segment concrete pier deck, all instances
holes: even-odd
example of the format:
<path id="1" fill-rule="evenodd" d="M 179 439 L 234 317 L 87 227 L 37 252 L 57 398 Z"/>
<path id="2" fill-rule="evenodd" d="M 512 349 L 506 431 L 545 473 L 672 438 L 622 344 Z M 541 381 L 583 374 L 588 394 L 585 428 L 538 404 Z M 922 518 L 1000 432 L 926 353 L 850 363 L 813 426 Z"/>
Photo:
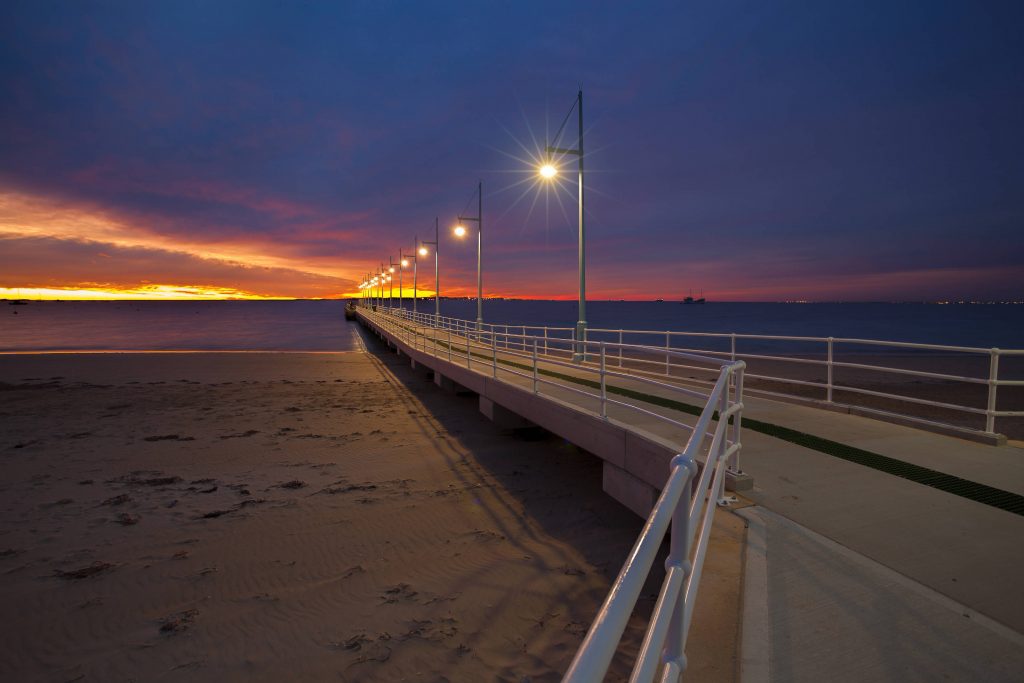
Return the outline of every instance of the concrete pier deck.
<path id="1" fill-rule="evenodd" d="M 748 544 L 748 576 L 754 575 L 759 561 L 764 575 L 761 606 L 755 591 L 746 591 L 745 680 L 1024 680 L 1020 633 L 1024 632 L 1024 594 L 1017 581 L 1024 560 L 1024 515 L 837 456 L 821 445 L 772 436 L 764 429 L 746 428 L 743 434 L 742 469 L 751 475 L 753 487 L 741 493 L 753 505 L 743 512 L 761 539 L 761 556 Z M 849 414 L 746 396 L 744 418 L 750 426 L 775 426 L 891 459 L 1018 495 L 1024 494 L 1024 449 L 1017 445 L 991 446 Z M 668 474 L 668 454 L 681 449 L 690 433 L 648 415 L 610 404 L 606 424 L 579 418 L 577 444 L 605 459 L 607 491 L 642 515 Z M 588 395 L 548 385 L 542 388 L 544 406 L 532 405 L 532 379 L 511 374 L 523 356 L 498 352 L 497 383 L 491 358 L 471 359 L 470 368 L 449 368 L 411 348 L 403 349 L 416 362 L 437 365 L 438 382 L 455 381 L 481 394 L 481 409 L 496 419 L 528 419 L 543 426 L 563 406 L 577 415 L 598 415 L 600 400 L 592 386 Z M 696 419 L 677 391 L 618 376 L 611 382 L 616 389 L 654 397 L 647 410 L 691 425 Z M 846 674 L 838 675 L 818 645 L 806 651 L 792 644 L 815 634 L 833 644 L 839 653 L 858 653 L 863 659 Z M 541 370 L 579 379 L 582 390 L 593 372 L 540 362 Z M 911 644 L 927 654 L 909 659 L 898 654 Z M 760 668 L 753 631 L 763 631 Z M 771 617 L 757 622 L 758 611 Z M 943 664 L 954 655 L 957 666 Z"/>

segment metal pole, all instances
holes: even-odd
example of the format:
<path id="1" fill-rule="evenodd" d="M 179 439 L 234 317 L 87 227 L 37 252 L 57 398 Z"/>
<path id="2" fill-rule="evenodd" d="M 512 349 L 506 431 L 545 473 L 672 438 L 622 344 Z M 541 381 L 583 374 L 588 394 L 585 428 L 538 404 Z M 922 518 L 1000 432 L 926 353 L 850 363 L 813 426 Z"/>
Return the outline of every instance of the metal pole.
<path id="1" fill-rule="evenodd" d="M 666 352 L 666 376 L 670 376 L 670 355 L 669 351 L 670 347 L 670 332 L 666 331 L 665 335 L 666 339 L 666 346 L 665 344 Z"/>
<path id="2" fill-rule="evenodd" d="M 478 181 L 478 279 L 477 316 L 477 328 L 481 329 L 483 321 L 482 312 L 482 214 L 482 181 Z"/>
<path id="3" fill-rule="evenodd" d="M 440 298 L 439 275 L 439 238 L 438 217 L 435 217 L 435 294 L 435 317 L 440 318 Z"/>
<path id="4" fill-rule="evenodd" d="M 600 344 L 600 385 L 601 407 L 601 416 L 607 419 L 607 409 L 606 402 L 607 398 L 606 381 L 606 352 L 605 343 L 603 340 Z"/>
<path id="5" fill-rule="evenodd" d="M 585 274 L 585 235 L 584 212 L 584 164 L 583 127 L 583 94 L 581 88 L 578 93 L 578 195 L 579 239 L 578 258 L 579 282 L 579 319 L 577 323 L 577 338 L 581 343 L 585 339 L 586 319 L 585 309 L 586 297 Z M 574 360 L 579 361 L 583 360 L 584 350 L 582 344 Z"/>
<path id="6" fill-rule="evenodd" d="M 536 337 L 533 341 L 533 352 L 532 356 L 533 364 L 533 390 L 534 394 L 538 394 L 538 365 L 537 342 Z"/>
<path id="7" fill-rule="evenodd" d="M 393 277 L 391 273 L 393 269 L 392 257 L 389 255 L 389 289 L 388 304 L 389 308 L 393 308 Z"/>
<path id="8" fill-rule="evenodd" d="M 403 263 L 404 257 L 402 250 L 400 248 L 399 266 L 400 280 L 399 278 L 400 286 L 400 308 L 403 310 L 400 312 L 404 313 L 404 291 L 402 283 L 402 277 L 404 269 Z"/>
<path id="9" fill-rule="evenodd" d="M 734 401 L 742 403 L 743 399 L 744 383 L 744 369 L 741 368 L 734 373 Z M 741 443 L 741 432 L 742 408 L 733 415 L 733 443 Z M 741 472 L 740 465 L 740 447 L 731 457 L 727 467 L 736 473 Z"/>
<path id="10" fill-rule="evenodd" d="M 666 570 L 682 571 L 683 575 L 682 585 L 685 586 L 688 578 L 692 572 L 692 565 L 690 561 L 690 544 L 689 493 L 697 468 L 691 457 L 685 456 L 677 456 L 681 462 L 676 466 L 687 470 L 686 484 L 683 489 L 685 493 L 680 499 L 674 512 L 670 532 L 670 551 L 665 563 Z M 681 670 L 685 669 L 684 649 L 686 636 L 684 619 L 685 611 L 685 591 L 681 589 L 679 597 L 672 614 L 665 640 L 663 661 L 677 663 Z M 705 466 L 713 466 L 710 457 Z"/>
<path id="11" fill-rule="evenodd" d="M 994 433 L 995 416 L 998 381 L 999 348 L 992 348 L 990 352 L 990 373 L 988 387 L 988 401 L 986 419 L 986 433 Z"/>
<path id="12" fill-rule="evenodd" d="M 826 398 L 827 402 L 832 402 L 833 398 L 833 353 L 834 339 L 830 336 L 827 340 L 827 396 Z"/>

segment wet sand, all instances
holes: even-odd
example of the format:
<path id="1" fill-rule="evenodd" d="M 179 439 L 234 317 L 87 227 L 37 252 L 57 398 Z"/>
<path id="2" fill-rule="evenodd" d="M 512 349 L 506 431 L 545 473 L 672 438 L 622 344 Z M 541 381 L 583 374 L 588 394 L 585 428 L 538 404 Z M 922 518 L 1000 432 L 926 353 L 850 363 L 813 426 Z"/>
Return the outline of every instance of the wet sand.
<path id="1" fill-rule="evenodd" d="M 543 432 L 503 433 L 477 413 L 474 398 L 445 395 L 394 357 L 355 352 L 322 354 L 86 354 L 0 356 L 0 462 L 2 466 L 0 679 L 7 680 L 141 680 L 556 681 L 564 671 L 641 527 L 641 521 L 600 491 L 600 461 Z M 733 603 L 708 597 L 703 608 L 735 613 L 742 528 L 723 515 L 737 563 L 720 554 L 723 569 L 707 581 L 733 594 Z M 657 588 L 650 582 L 609 680 L 623 679 Z M 733 643 L 727 643 L 724 661 L 691 656 L 693 671 L 732 676 Z M 727 618 L 716 625 L 718 643 L 736 624 Z"/>

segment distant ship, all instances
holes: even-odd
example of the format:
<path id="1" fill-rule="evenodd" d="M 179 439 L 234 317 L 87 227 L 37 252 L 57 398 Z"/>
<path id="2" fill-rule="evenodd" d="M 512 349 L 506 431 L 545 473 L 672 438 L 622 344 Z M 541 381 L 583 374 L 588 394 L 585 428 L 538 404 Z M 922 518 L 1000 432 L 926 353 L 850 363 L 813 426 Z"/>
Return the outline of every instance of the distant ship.
<path id="1" fill-rule="evenodd" d="M 700 292 L 700 297 L 696 299 L 692 296 L 692 289 L 689 295 L 684 298 L 681 303 L 686 304 L 705 304 L 706 300 L 703 296 L 702 289 Z"/>

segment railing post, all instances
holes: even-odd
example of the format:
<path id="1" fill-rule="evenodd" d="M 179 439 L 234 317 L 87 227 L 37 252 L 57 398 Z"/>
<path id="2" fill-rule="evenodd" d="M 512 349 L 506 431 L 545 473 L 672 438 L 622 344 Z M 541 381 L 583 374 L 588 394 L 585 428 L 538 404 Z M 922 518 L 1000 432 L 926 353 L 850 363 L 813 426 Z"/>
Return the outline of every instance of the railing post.
<path id="1" fill-rule="evenodd" d="M 492 351 L 493 373 L 492 377 L 497 378 L 497 353 L 496 332 L 492 331 L 491 333 L 492 337 Z M 507 342 L 507 335 L 506 340 Z"/>
<path id="2" fill-rule="evenodd" d="M 532 356 L 533 366 L 533 390 L 534 394 L 538 394 L 538 365 L 537 342 L 536 337 L 533 341 L 533 352 Z"/>
<path id="3" fill-rule="evenodd" d="M 522 326 L 521 347 L 523 351 L 526 351 L 527 346 L 526 341 L 526 325 Z"/>
<path id="4" fill-rule="evenodd" d="M 467 347 L 466 351 L 467 369 L 471 369 L 471 343 L 468 333 L 465 338 Z"/>
<path id="5" fill-rule="evenodd" d="M 620 368 L 623 367 L 623 330 L 620 328 L 618 341 L 619 345 L 618 354 L 618 364 Z"/>
<path id="6" fill-rule="evenodd" d="M 730 361 L 735 362 L 736 360 L 736 334 L 731 332 L 730 336 L 731 340 Z"/>
<path id="7" fill-rule="evenodd" d="M 833 400 L 833 364 L 834 360 L 833 356 L 834 350 L 834 339 L 828 336 L 827 341 L 827 394 L 826 399 L 830 404 Z"/>
<path id="8" fill-rule="evenodd" d="M 607 407 L 606 368 L 606 352 L 605 343 L 603 340 L 600 344 L 600 397 L 601 395 L 600 413 L 603 418 L 607 419 Z"/>
<path id="9" fill-rule="evenodd" d="M 990 371 L 988 385 L 988 396 L 986 418 L 986 426 L 985 431 L 990 434 L 995 433 L 995 416 L 997 401 L 997 394 L 1000 350 L 997 348 L 992 348 L 990 352 Z"/>
<path id="10" fill-rule="evenodd" d="M 447 331 L 448 333 L 448 361 L 451 362 L 452 358 L 452 351 L 451 330 L 450 326 Z"/>
<path id="11" fill-rule="evenodd" d="M 740 368 L 734 372 L 734 393 L 733 397 L 734 402 L 743 403 L 744 377 L 744 368 Z M 742 433 L 741 432 L 742 408 L 733 415 L 732 434 L 733 432 L 732 441 L 735 444 L 741 444 Z M 731 456 L 727 468 L 737 473 L 743 472 L 740 468 L 740 453 L 742 446 Z"/>
<path id="12" fill-rule="evenodd" d="M 666 376 L 670 376 L 670 355 L 669 351 L 670 347 L 670 332 L 666 331 L 665 335 L 666 341 L 665 347 L 666 351 Z"/>
<path id="13" fill-rule="evenodd" d="M 670 534 L 670 553 L 664 564 L 667 571 L 674 567 L 680 567 L 684 575 L 682 585 L 685 586 L 692 572 L 692 565 L 690 561 L 690 528 L 689 510 L 691 485 L 697 468 L 692 458 L 685 456 L 676 456 L 681 462 L 678 466 L 687 469 L 687 482 L 673 515 Z M 674 661 L 680 673 L 686 669 L 686 660 L 684 652 L 685 642 L 685 590 L 681 590 L 671 617 L 663 651 L 663 660 L 666 664 Z M 713 466 L 709 457 L 705 466 Z M 701 496 L 703 492 L 695 494 Z"/>

